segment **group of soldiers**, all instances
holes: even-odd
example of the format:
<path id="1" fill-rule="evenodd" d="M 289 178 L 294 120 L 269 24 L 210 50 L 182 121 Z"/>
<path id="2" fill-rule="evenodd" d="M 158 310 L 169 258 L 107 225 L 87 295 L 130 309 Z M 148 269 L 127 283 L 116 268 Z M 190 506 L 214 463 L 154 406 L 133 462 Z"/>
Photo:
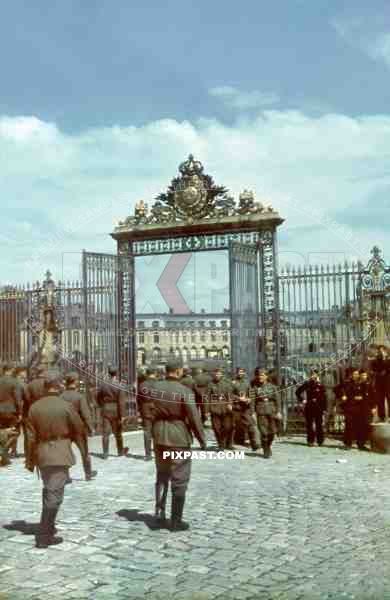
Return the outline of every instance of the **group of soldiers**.
<path id="1" fill-rule="evenodd" d="M 261 446 L 263 458 L 271 458 L 273 439 L 280 429 L 281 415 L 280 389 L 264 369 L 256 368 L 250 381 L 244 368 L 238 368 L 233 378 L 226 377 L 220 366 L 215 366 L 210 374 L 203 368 L 194 373 L 184 369 L 179 359 L 171 359 L 165 367 L 165 378 L 155 367 L 149 367 L 143 377 L 139 377 L 134 391 L 142 420 L 146 460 L 151 460 L 153 446 L 156 468 L 155 499 L 155 516 L 158 522 L 174 531 L 186 530 L 189 526 L 182 518 L 191 470 L 191 446 L 195 436 L 202 450 L 207 449 L 204 427 L 209 416 L 218 450 L 233 450 L 233 444 L 249 444 L 255 453 Z M 80 388 L 80 378 L 77 372 L 69 373 L 64 377 L 46 372 L 45 367 L 38 367 L 28 382 L 25 366 L 4 365 L 0 381 L 0 462 L 6 466 L 15 455 L 18 436 L 23 430 L 26 468 L 31 471 L 38 467 L 43 483 L 41 521 L 35 544 L 39 549 L 63 542 L 56 535 L 55 519 L 63 500 L 65 485 L 71 483 L 68 469 L 76 463 L 71 444 L 76 444 L 80 452 L 86 480 L 90 481 L 98 474 L 92 468 L 88 447 L 88 437 L 93 431 L 90 406 Z M 359 449 L 364 449 L 369 435 L 370 420 L 375 412 L 381 409 L 381 402 L 366 372 L 354 369 L 333 390 L 345 417 L 345 446 L 350 449 L 355 440 Z M 126 401 L 130 392 L 119 382 L 117 369 L 111 367 L 107 378 L 95 385 L 95 399 L 102 418 L 102 459 L 109 457 L 109 435 L 114 434 L 118 456 L 126 456 L 129 449 L 124 447 L 122 431 Z M 314 370 L 309 380 L 296 389 L 297 400 L 304 406 L 308 446 L 324 443 L 323 421 L 326 410 L 326 389 Z M 381 355 L 373 365 L 372 371 L 380 374 L 387 369 L 387 358 Z M 170 521 L 166 517 L 166 505 L 170 485 L 172 499 Z"/>
<path id="2" fill-rule="evenodd" d="M 280 394 L 276 385 L 271 382 L 266 371 L 260 368 L 255 370 L 252 380 L 247 379 L 246 369 L 238 367 L 233 378 L 228 378 L 220 366 L 215 366 L 210 375 L 206 369 L 194 369 L 195 373 L 185 368 L 178 382 L 187 389 L 187 395 L 193 398 L 203 425 L 209 415 L 218 450 L 233 450 L 233 443 L 245 445 L 247 438 L 253 451 L 257 451 L 261 445 L 264 458 L 270 458 L 272 454 L 271 447 L 275 434 L 279 432 L 281 417 Z M 154 400 L 149 390 L 150 386 L 159 379 L 159 370 L 150 366 L 143 377 L 139 378 L 137 400 L 143 423 L 146 460 L 151 459 L 151 445 L 154 416 L 153 410 Z M 256 415 L 257 431 L 253 415 Z"/>
<path id="3" fill-rule="evenodd" d="M 98 474 L 92 468 L 88 445 L 88 437 L 93 431 L 90 408 L 84 394 L 80 392 L 80 380 L 78 372 L 70 372 L 63 378 L 57 373 L 49 373 L 44 366 L 38 366 L 28 382 L 27 368 L 23 366 L 14 367 L 10 364 L 4 364 L 0 378 L 0 465 L 7 466 L 16 455 L 18 435 L 23 431 L 25 463 L 26 468 L 32 472 L 37 468 L 43 481 L 41 518 L 36 540 L 36 548 L 44 548 L 62 542 L 62 538 L 56 536 L 55 520 L 63 500 L 65 484 L 73 483 L 68 471 L 76 462 L 71 443 L 75 443 L 80 452 L 86 481 L 90 481 Z M 108 423 L 103 429 L 105 437 L 113 415 L 107 397 L 112 391 L 106 392 L 106 383 L 102 383 L 98 394 L 104 418 Z M 115 393 L 115 403 L 121 392 L 120 388 Z"/>

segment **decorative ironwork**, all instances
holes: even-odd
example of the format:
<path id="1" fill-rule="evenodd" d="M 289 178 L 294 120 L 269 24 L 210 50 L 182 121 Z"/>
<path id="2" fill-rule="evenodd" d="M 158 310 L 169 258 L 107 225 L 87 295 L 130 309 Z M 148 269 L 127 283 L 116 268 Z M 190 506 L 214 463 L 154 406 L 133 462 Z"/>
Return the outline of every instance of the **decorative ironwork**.
<path id="1" fill-rule="evenodd" d="M 259 304 L 258 281 L 258 246 L 234 242 L 230 242 L 229 248 L 230 266 L 230 295 L 231 317 L 231 353 L 233 370 L 239 367 L 245 368 L 248 374 L 252 376 L 254 370 L 258 364 L 257 350 L 258 346 L 258 324 Z"/>
<path id="2" fill-rule="evenodd" d="M 382 251 L 375 245 L 371 251 L 372 257 L 363 271 L 361 275 L 361 285 L 363 289 L 372 292 L 378 292 L 390 287 L 390 266 L 386 265 L 385 260 L 380 256 Z"/>
<path id="3" fill-rule="evenodd" d="M 255 201 L 253 192 L 246 190 L 240 194 L 238 206 L 225 187 L 216 185 L 212 177 L 204 173 L 203 165 L 198 161 L 194 159 L 193 155 L 189 155 L 188 159 L 179 166 L 180 175 L 172 180 L 167 192 L 160 194 L 151 208 L 150 212 L 147 204 L 142 200 L 136 204 L 134 214 L 118 224 L 116 231 L 156 225 L 165 226 L 180 222 L 189 224 L 201 222 L 205 220 L 218 220 L 263 213 L 276 213 L 270 205 L 265 206 L 261 203 Z"/>
<path id="4" fill-rule="evenodd" d="M 137 256 L 187 252 L 191 251 L 228 250 L 230 241 L 237 241 L 243 243 L 257 243 L 260 239 L 259 232 L 249 232 L 214 234 L 189 234 L 185 236 L 163 239 L 136 241 L 132 241 L 132 253 Z"/>

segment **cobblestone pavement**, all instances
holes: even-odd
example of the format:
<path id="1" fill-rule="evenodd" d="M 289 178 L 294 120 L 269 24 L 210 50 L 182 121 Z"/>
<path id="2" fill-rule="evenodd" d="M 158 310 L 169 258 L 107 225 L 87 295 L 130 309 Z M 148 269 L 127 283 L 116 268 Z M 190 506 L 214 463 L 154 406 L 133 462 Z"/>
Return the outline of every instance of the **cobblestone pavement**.
<path id="1" fill-rule="evenodd" d="M 3 526 L 17 520 L 36 523 L 40 515 L 41 481 L 23 469 L 23 459 L 17 459 L 11 467 L 0 470 L 0 600 L 93 600 L 106 599 L 131 600 L 137 598 L 188 600 L 301 599 L 333 598 L 380 599 L 390 598 L 390 457 L 357 451 L 343 452 L 337 442 L 330 442 L 328 447 L 309 449 L 300 438 L 285 439 L 274 444 L 274 457 L 267 461 L 248 452 L 244 460 L 195 460 L 185 514 L 191 525 L 191 531 L 177 533 L 151 529 L 154 498 L 154 464 L 142 461 L 142 438 L 139 432 L 128 435 L 127 440 L 132 456 L 103 461 L 96 457 L 93 464 L 99 471 L 96 481 L 85 483 L 79 463 L 72 471 L 74 482 L 67 489 L 57 525 L 66 542 L 46 550 L 34 549 L 34 537 Z M 100 451 L 99 439 L 91 443 L 92 450 Z"/>

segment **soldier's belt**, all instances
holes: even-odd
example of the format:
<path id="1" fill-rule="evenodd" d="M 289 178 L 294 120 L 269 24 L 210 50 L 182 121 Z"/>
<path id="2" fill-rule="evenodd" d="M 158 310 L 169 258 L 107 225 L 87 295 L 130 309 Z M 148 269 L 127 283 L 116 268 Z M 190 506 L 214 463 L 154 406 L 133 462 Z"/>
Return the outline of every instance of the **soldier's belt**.
<path id="1" fill-rule="evenodd" d="M 162 422 L 180 422 L 184 423 L 185 421 L 179 417 L 175 416 L 166 416 L 168 417 L 164 417 L 158 418 L 153 420 L 153 423 Z"/>
<path id="2" fill-rule="evenodd" d="M 64 436 L 60 436 L 45 438 L 39 438 L 38 444 L 39 443 L 45 443 L 55 441 L 66 440 L 70 439 L 70 435 L 62 435 Z"/>

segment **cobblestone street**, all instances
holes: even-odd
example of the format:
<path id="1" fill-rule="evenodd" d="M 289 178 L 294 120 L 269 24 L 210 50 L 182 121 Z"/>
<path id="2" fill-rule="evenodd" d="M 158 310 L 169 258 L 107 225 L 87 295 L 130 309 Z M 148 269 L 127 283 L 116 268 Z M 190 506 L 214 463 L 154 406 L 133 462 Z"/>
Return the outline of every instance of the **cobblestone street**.
<path id="1" fill-rule="evenodd" d="M 0 519 L 0 600 L 77 600 L 163 598 L 202 600 L 214 598 L 242 600 L 247 599 L 390 598 L 390 462 L 388 456 L 356 451 L 343 452 L 336 441 L 322 448 L 307 448 L 302 438 L 286 438 L 274 444 L 274 456 L 269 462 L 248 452 L 244 460 L 197 460 L 193 462 L 193 472 L 184 517 L 191 525 L 190 531 L 177 533 L 153 529 L 154 485 L 154 463 L 142 461 L 142 434 L 138 432 L 125 435 L 131 456 L 104 461 L 93 456 L 93 465 L 99 472 L 95 481 L 86 483 L 83 479 L 80 463 L 72 470 L 73 484 L 66 487 L 65 499 L 59 515 L 58 527 L 65 543 L 45 550 L 35 550 L 33 536 L 9 527 L 13 521 L 38 522 L 41 508 L 41 481 L 24 470 L 22 457 L 0 472 L 1 492 Z M 100 440 L 92 439 L 91 451 L 100 452 Z"/>

